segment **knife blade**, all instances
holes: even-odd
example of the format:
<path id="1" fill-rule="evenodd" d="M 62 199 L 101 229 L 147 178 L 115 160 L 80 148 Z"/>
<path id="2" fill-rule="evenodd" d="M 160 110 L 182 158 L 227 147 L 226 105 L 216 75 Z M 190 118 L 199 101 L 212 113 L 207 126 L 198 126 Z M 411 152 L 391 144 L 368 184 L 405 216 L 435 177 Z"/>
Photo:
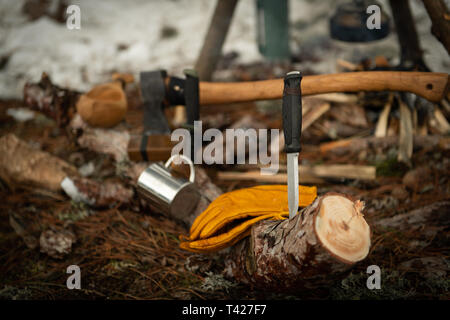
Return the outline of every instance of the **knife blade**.
<path id="1" fill-rule="evenodd" d="M 285 139 L 285 151 L 287 155 L 288 192 L 289 218 L 293 218 L 296 214 L 298 210 L 299 200 L 299 189 L 298 184 L 299 180 L 298 165 L 298 157 L 301 150 L 300 137 L 301 139 L 302 115 L 301 86 L 302 77 L 300 71 L 293 71 L 286 74 L 284 81 L 283 100 L 282 111 L 283 131 Z"/>

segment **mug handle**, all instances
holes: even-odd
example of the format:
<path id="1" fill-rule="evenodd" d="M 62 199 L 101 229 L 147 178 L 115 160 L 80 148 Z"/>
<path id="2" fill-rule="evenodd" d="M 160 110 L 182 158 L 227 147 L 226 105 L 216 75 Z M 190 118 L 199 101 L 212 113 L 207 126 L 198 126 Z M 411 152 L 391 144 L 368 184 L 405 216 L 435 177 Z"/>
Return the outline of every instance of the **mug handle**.
<path id="1" fill-rule="evenodd" d="M 166 160 L 165 167 L 168 168 L 175 158 L 179 157 L 187 162 L 190 168 L 190 172 L 189 181 L 192 183 L 194 183 L 195 177 L 194 165 L 191 159 L 183 155 L 177 154 L 176 155 L 172 155 L 167 161 Z"/>

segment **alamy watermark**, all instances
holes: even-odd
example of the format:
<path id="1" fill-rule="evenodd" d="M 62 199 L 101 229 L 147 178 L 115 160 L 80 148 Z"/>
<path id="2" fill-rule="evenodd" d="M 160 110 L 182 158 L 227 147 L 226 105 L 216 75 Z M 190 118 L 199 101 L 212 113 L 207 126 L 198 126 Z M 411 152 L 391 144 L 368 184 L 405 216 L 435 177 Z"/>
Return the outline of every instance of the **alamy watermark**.
<path id="1" fill-rule="evenodd" d="M 190 150 L 194 149 L 193 162 L 196 164 L 245 164 L 247 152 L 248 148 L 248 164 L 258 164 L 258 159 L 261 166 L 261 174 L 266 175 L 273 175 L 277 173 L 279 168 L 279 129 L 258 129 L 258 131 L 252 128 L 244 129 L 226 129 L 225 134 L 220 130 L 213 128 L 208 129 L 203 133 L 202 121 L 194 121 L 193 140 L 190 130 L 182 128 L 175 129 L 171 135 L 171 140 L 179 143 L 174 146 L 171 153 L 173 155 L 182 154 L 192 159 Z M 179 158 L 174 161 L 175 164 L 179 164 L 183 161 Z M 204 149 L 202 146 L 204 141 L 209 143 Z M 268 139 L 270 130 L 270 145 L 268 149 Z M 192 140 L 195 145 L 191 149 Z"/>
<path id="2" fill-rule="evenodd" d="M 66 272 L 66 273 L 71 274 L 67 279 L 66 284 L 67 288 L 71 290 L 74 289 L 81 289 L 81 270 L 79 266 L 75 265 L 71 265 L 67 267 Z"/>
<path id="3" fill-rule="evenodd" d="M 367 267 L 366 273 L 371 275 L 367 278 L 366 285 L 369 290 L 377 289 L 381 289 L 381 270 L 379 266 L 375 265 L 371 265 Z"/>
<path id="4" fill-rule="evenodd" d="M 69 5 L 66 10 L 67 19 L 66 22 L 66 27 L 70 30 L 77 30 L 81 29 L 81 10 L 79 6 L 77 5 Z"/>
<path id="5" fill-rule="evenodd" d="M 371 5 L 367 7 L 366 12 L 367 14 L 371 14 L 366 21 L 366 25 L 369 30 L 377 29 L 381 29 L 381 10 L 379 6 L 377 5 Z"/>

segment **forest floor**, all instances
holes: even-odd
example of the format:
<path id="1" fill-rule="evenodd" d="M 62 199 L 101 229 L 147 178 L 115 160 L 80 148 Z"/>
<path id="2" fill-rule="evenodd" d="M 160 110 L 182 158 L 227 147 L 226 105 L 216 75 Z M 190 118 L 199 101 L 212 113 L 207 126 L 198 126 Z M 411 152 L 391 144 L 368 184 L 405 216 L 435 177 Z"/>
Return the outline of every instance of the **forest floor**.
<path id="1" fill-rule="evenodd" d="M 376 179 L 325 179 L 317 184 L 319 194 L 334 191 L 347 193 L 366 202 L 364 215 L 372 231 L 372 247 L 367 258 L 353 267 L 344 279 L 336 279 L 333 286 L 314 288 L 314 284 L 310 284 L 310 289 L 291 293 L 276 293 L 253 290 L 221 275 L 223 264 L 220 254 L 201 255 L 184 251 L 179 248 L 179 235 L 188 233 L 184 226 L 144 206 L 136 192 L 129 203 L 103 208 L 94 208 L 72 201 L 65 194 L 0 180 L 0 298 L 9 299 L 444 299 L 450 299 L 449 254 L 450 151 L 448 147 L 448 134 L 439 134 L 429 125 L 427 133 L 441 137 L 446 144 L 438 147 L 416 146 L 409 164 L 397 162 L 398 146 L 370 147 L 358 151 L 337 154 L 320 152 L 320 146 L 328 142 L 351 137 L 367 138 L 372 135 L 381 110 L 374 101 L 386 99 L 386 93 L 374 96 L 366 95 L 358 98 L 358 107 L 367 122 L 366 127 L 356 126 L 342 118 L 334 109 L 353 108 L 355 104 L 334 104 L 303 133 L 304 148 L 301 157 L 303 164 L 314 165 L 349 164 L 376 166 Z M 64 160 L 78 168 L 90 162 L 95 168 L 89 178 L 100 182 L 122 178 L 117 173 L 123 164 L 115 162 L 111 156 L 94 152 L 80 146 L 70 129 L 58 127 L 55 121 L 40 114 L 25 122 L 16 121 L 7 110 L 27 107 L 21 100 L 0 101 L 0 136 L 12 133 L 36 147 Z M 271 128 L 281 128 L 280 101 L 201 108 L 201 118 L 223 130 L 247 115 Z M 77 236 L 70 253 L 58 259 L 39 251 L 39 245 L 31 249 L 11 225 L 11 216 L 22 221 L 27 234 L 35 242 L 43 231 L 56 227 L 69 229 Z M 445 218 L 438 225 L 416 222 L 405 228 L 380 226 L 377 221 L 419 209 L 425 209 L 437 203 Z M 238 170 L 233 166 L 203 166 L 212 181 L 225 192 L 262 183 L 257 181 L 225 180 L 217 178 L 219 172 Z M 69 265 L 78 265 L 81 269 L 81 290 L 68 290 L 66 286 L 67 275 L 66 270 Z M 381 269 L 381 290 L 369 290 L 365 284 L 369 275 L 365 272 L 370 265 L 378 265 Z M 235 70 L 235 79 L 254 78 L 250 67 Z M 390 123 L 391 133 L 398 130 L 398 110 L 393 109 Z"/>

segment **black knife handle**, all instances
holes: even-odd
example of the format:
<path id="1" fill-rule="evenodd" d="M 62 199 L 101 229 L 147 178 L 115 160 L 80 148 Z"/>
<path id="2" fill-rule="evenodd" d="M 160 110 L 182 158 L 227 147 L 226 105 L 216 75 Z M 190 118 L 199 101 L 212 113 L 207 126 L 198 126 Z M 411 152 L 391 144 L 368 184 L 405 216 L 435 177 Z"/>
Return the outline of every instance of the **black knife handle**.
<path id="1" fill-rule="evenodd" d="M 283 102 L 282 107 L 283 129 L 285 140 L 285 153 L 294 153 L 301 151 L 300 137 L 301 139 L 302 117 L 301 83 L 302 77 L 300 72 L 290 72 L 285 76 L 284 81 Z"/>

